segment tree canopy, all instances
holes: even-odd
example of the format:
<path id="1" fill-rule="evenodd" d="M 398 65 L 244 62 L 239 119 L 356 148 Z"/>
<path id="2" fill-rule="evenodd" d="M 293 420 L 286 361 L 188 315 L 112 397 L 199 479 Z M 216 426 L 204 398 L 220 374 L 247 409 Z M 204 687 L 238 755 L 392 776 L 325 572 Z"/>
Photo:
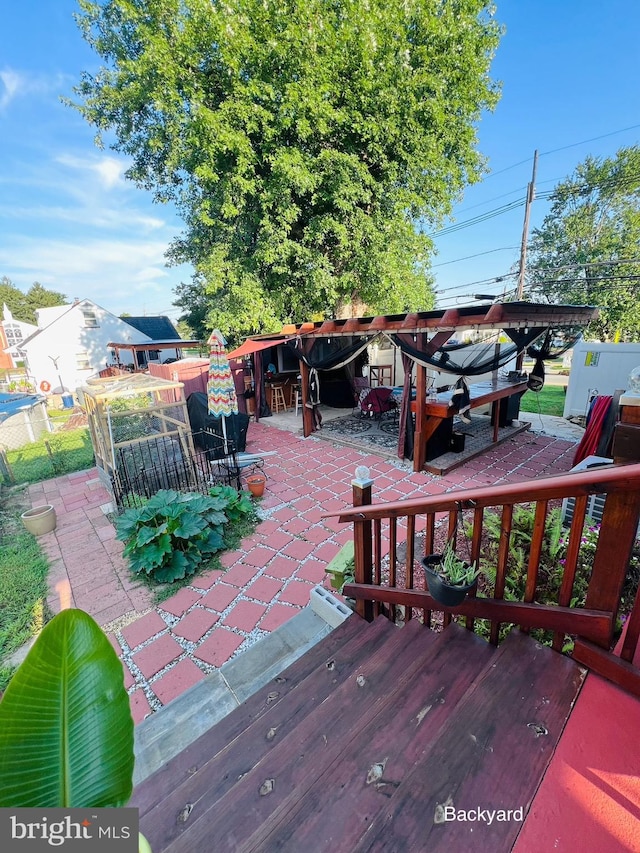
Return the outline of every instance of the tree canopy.
<path id="1" fill-rule="evenodd" d="M 64 305 L 68 301 L 64 294 L 47 289 L 35 281 L 26 293 L 21 290 L 7 277 L 3 276 L 0 280 L 0 310 L 5 303 L 15 319 L 27 323 L 36 324 L 36 309 Z"/>
<path id="2" fill-rule="evenodd" d="M 568 178 L 558 184 L 551 195 L 552 206 L 541 227 L 533 231 L 528 266 L 527 289 L 531 295 L 545 298 L 552 302 L 593 305 L 600 308 L 600 318 L 587 328 L 587 334 L 603 341 L 615 340 L 640 341 L 640 147 L 621 148 L 613 158 L 587 157 Z"/>
<path id="3" fill-rule="evenodd" d="M 476 124 L 484 110 L 495 106 L 498 87 L 489 79 L 489 66 L 501 33 L 484 0 L 238 0 L 223 4 L 216 0 L 80 0 L 82 12 L 78 19 L 85 38 L 106 64 L 95 74 L 85 73 L 76 90 L 80 112 L 101 132 L 115 131 L 115 149 L 132 156 L 128 177 L 154 193 L 157 201 L 176 201 L 187 228 L 169 251 L 173 262 L 191 262 L 197 271 L 193 282 L 179 289 L 177 303 L 191 313 L 193 295 L 199 294 L 191 322 L 213 324 L 233 337 L 316 315 L 346 315 L 354 301 L 382 312 L 428 307 L 433 303 L 425 226 L 439 223 L 466 184 L 479 178 L 484 163 L 476 149 Z"/>

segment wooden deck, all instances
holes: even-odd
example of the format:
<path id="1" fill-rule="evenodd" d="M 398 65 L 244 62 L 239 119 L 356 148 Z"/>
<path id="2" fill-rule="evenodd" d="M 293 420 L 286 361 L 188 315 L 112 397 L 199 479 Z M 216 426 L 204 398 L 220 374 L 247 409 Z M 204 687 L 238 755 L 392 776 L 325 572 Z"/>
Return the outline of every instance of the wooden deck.
<path id="1" fill-rule="evenodd" d="M 139 807 L 141 828 L 156 853 L 210 853 L 211 849 L 248 853 L 252 851 L 434 851 L 476 849 L 511 850 L 522 825 L 519 813 L 502 820 L 507 811 L 521 809 L 525 817 L 582 684 L 584 672 L 576 663 L 516 631 L 497 649 L 455 624 L 437 635 L 413 619 L 401 630 L 383 617 L 369 624 L 355 614 L 297 662 L 139 786 L 130 805 Z M 492 820 L 446 821 L 452 810 L 499 810 Z"/>

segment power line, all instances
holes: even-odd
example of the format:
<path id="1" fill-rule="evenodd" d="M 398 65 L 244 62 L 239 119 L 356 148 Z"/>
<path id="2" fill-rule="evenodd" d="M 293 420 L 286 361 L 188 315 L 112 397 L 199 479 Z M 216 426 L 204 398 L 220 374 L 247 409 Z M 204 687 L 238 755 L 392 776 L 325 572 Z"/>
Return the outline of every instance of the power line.
<path id="1" fill-rule="evenodd" d="M 433 233 L 427 236 L 432 238 L 449 234 L 480 223 L 515 209 L 524 205 L 525 199 L 521 199 L 468 220 L 466 220 L 444 228 L 439 231 Z"/>
<path id="2" fill-rule="evenodd" d="M 640 128 L 640 124 L 634 125 L 584 140 L 543 152 L 538 156 L 544 156 L 574 147 L 622 133 L 631 130 Z M 495 172 L 491 172 L 484 180 L 498 175 L 531 161 L 532 157 L 529 157 Z"/>
<path id="3" fill-rule="evenodd" d="M 432 269 L 470 259 L 492 253 L 510 250 L 514 250 L 520 248 L 517 246 L 511 246 L 509 247 L 502 247 L 489 250 L 460 258 L 455 259 L 437 264 L 432 264 L 430 268 Z"/>

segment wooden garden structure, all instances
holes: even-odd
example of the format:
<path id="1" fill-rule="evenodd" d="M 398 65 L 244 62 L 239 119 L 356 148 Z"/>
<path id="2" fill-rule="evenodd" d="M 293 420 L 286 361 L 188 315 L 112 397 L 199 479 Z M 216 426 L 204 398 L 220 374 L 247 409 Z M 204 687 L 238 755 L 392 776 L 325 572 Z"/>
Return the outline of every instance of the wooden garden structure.
<path id="1" fill-rule="evenodd" d="M 176 442 L 185 456 L 193 456 L 194 451 L 189 420 L 181 382 L 161 379 L 147 374 L 137 373 L 94 379 L 81 388 L 81 402 L 87 413 L 88 423 L 97 466 L 107 480 L 111 482 L 118 469 L 118 458 L 123 450 L 138 447 L 161 438 Z"/>

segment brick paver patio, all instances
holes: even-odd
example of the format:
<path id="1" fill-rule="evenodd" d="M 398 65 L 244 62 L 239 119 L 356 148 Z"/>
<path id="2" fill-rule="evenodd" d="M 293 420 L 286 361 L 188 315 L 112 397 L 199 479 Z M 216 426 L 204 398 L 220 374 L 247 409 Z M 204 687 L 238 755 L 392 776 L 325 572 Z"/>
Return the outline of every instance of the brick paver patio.
<path id="1" fill-rule="evenodd" d="M 94 469 L 71 474 L 31 486 L 29 492 L 33 504 L 52 503 L 58 515 L 57 529 L 39 540 L 51 562 L 49 604 L 54 612 L 71 605 L 85 610 L 105 629 L 123 662 L 135 722 L 163 706 L 234 656 L 280 626 L 307 605 L 314 584 L 326 582 L 325 566 L 351 536 L 351 530 L 322 514 L 351 506 L 351 482 L 357 465 L 368 465 L 374 480 L 374 500 L 432 494 L 466 486 L 517 481 L 569 470 L 576 442 L 525 432 L 463 465 L 445 477 L 411 471 L 410 466 L 310 437 L 306 439 L 263 423 L 250 425 L 247 449 L 252 452 L 275 450 L 277 455 L 266 457 L 267 487 L 259 508 L 263 520 L 237 551 L 223 554 L 224 571 L 205 572 L 157 607 L 153 607 L 151 594 L 130 572 L 112 526 L 102 508 L 110 500 Z"/>

